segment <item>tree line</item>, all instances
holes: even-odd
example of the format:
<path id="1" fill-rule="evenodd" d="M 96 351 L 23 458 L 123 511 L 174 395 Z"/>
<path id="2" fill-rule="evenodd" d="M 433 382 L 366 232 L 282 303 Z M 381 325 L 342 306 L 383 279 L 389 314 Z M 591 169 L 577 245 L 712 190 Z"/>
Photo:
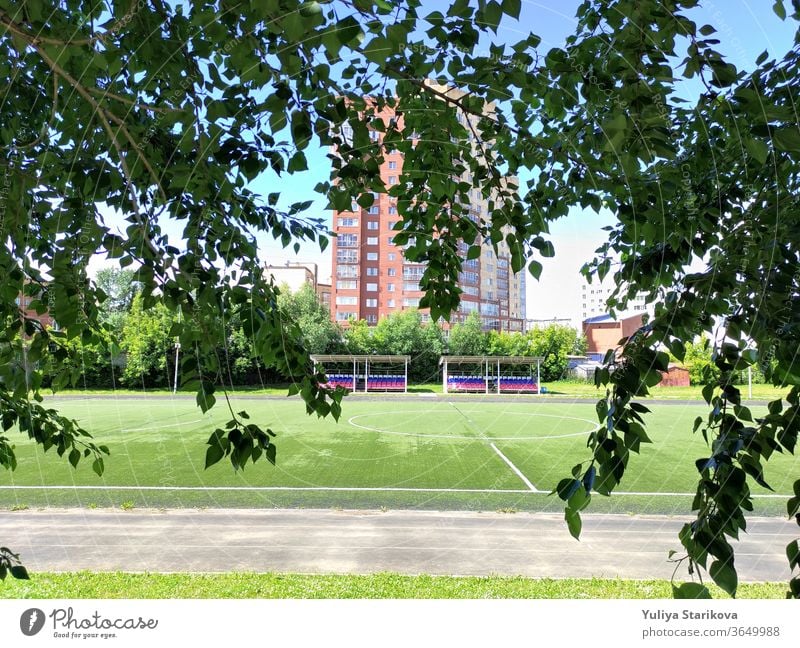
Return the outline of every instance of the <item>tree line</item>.
<path id="1" fill-rule="evenodd" d="M 364 320 L 355 321 L 344 327 L 332 321 L 326 308 L 320 304 L 312 287 L 307 285 L 292 293 L 284 285 L 277 298 L 278 309 L 285 317 L 296 322 L 311 353 L 409 355 L 409 380 L 419 383 L 439 381 L 439 358 L 444 353 L 455 355 L 540 356 L 544 358 L 541 368 L 542 381 L 553 381 L 566 377 L 567 356 L 585 352 L 585 340 L 574 328 L 556 324 L 535 328 L 527 332 L 484 331 L 478 313 L 471 313 L 464 322 L 452 325 L 448 334 L 439 323 L 429 321 L 416 309 L 407 309 L 383 319 L 375 326 L 368 326 Z M 72 386 L 86 388 L 173 388 L 175 378 L 175 362 L 189 350 L 176 348 L 175 327 L 182 323 L 179 315 L 160 304 L 145 309 L 133 271 L 104 268 L 98 274 L 97 283 L 106 295 L 101 316 L 105 326 L 105 338 L 100 342 L 83 343 L 79 337 L 65 342 L 72 348 L 74 360 L 69 366 L 46 372 L 45 386 Z M 261 385 L 287 382 L 290 378 L 267 366 L 254 351 L 245 331 L 241 316 L 219 322 L 220 383 L 234 385 Z"/>

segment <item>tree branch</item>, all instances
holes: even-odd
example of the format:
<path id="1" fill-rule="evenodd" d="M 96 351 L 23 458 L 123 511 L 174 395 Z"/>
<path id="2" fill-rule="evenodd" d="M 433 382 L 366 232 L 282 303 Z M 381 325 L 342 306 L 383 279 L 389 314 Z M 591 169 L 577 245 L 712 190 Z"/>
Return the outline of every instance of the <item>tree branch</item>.
<path id="1" fill-rule="evenodd" d="M 158 179 L 148 162 L 141 153 L 125 127 L 123 121 L 112 113 L 108 112 L 94 99 L 89 91 L 73 77 L 48 56 L 41 46 L 36 43 L 31 43 L 45 62 L 55 74 L 65 79 L 94 109 L 96 114 L 100 120 L 102 126 L 108 135 L 118 155 L 123 172 L 127 180 L 129 191 L 134 208 L 134 218 L 142 229 L 143 238 L 151 252 L 158 255 L 159 251 L 150 238 L 147 232 L 147 222 L 141 219 L 139 212 L 140 208 L 131 171 L 128 166 L 125 154 L 109 121 L 109 117 L 118 124 L 128 140 L 136 149 L 139 157 L 156 180 L 157 185 L 163 196 L 163 191 L 158 183 Z"/>

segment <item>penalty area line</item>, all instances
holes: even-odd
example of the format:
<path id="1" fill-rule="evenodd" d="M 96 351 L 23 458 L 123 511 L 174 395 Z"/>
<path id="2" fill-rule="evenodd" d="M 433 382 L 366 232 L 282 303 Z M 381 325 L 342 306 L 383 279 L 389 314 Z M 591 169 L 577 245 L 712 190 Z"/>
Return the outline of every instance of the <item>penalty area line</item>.
<path id="1" fill-rule="evenodd" d="M 510 459 L 504 455 L 494 443 L 490 443 L 490 446 L 508 466 L 523 482 L 527 486 L 529 490 L 535 493 L 542 493 L 547 492 L 538 490 L 534 485 L 516 466 Z"/>
<path id="2" fill-rule="evenodd" d="M 506 464 L 522 481 L 532 493 L 543 493 L 547 491 L 539 491 L 515 465 L 512 461 L 501 452 L 494 442 L 489 441 L 485 433 L 477 425 L 474 421 L 457 407 L 452 401 L 448 404 L 455 409 L 479 435 L 484 442 L 489 442 L 489 445 L 494 451 Z"/>

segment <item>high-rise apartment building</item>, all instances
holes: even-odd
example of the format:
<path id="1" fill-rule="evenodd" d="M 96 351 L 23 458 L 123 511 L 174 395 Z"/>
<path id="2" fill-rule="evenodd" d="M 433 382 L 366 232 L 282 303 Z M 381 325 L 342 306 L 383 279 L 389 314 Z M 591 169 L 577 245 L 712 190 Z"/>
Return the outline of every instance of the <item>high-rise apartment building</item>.
<path id="1" fill-rule="evenodd" d="M 404 258 L 404 247 L 394 244 L 395 226 L 400 219 L 396 197 L 375 193 L 372 207 L 362 208 L 354 202 L 349 211 L 333 211 L 333 227 L 334 231 L 331 306 L 332 318 L 341 323 L 362 319 L 372 326 L 391 313 L 418 306 L 422 295 L 418 283 L 425 269 L 424 263 L 416 263 Z M 499 241 L 496 254 L 490 243 L 483 241 L 480 258 L 466 260 L 468 245 L 460 241 L 459 249 L 465 259 L 457 284 L 462 291 L 460 308 L 451 316 L 451 322 L 463 321 L 471 312 L 478 311 L 486 329 L 522 331 L 525 319 L 525 274 L 512 272 L 509 251 L 505 241 Z M 386 187 L 399 184 L 403 166 L 403 155 L 397 151 L 384 151 L 384 163 L 379 171 Z M 488 200 L 479 189 L 470 192 L 469 217 L 477 220 L 488 217 Z M 393 116 L 388 110 L 377 114 L 387 123 Z M 380 139 L 383 134 L 372 130 L 375 139 Z"/>
<path id="2" fill-rule="evenodd" d="M 581 294 L 581 321 L 609 313 L 606 301 L 615 290 L 616 286 L 608 276 L 605 281 L 589 283 L 581 276 L 580 284 Z M 647 303 L 643 295 L 638 295 L 629 302 L 626 312 L 648 312 Z"/>

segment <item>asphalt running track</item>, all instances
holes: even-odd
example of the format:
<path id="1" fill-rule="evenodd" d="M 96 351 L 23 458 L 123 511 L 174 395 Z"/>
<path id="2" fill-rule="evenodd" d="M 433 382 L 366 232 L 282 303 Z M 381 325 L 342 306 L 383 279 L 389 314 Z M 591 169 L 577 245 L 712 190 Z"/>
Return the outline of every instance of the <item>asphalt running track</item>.
<path id="1" fill-rule="evenodd" d="M 411 511 L 255 510 L 175 510 L 43 509 L 0 513 L 1 542 L 19 552 L 28 568 L 37 571 L 71 571 L 75 570 L 149 572 L 217 572 L 232 571 L 364 574 L 378 572 L 444 575 L 518 575 L 542 578 L 593 577 L 637 579 L 671 578 L 675 565 L 668 562 L 668 551 L 680 548 L 676 535 L 686 518 L 657 516 L 585 515 L 581 542 L 571 539 L 561 515 L 534 513 L 490 513 Z M 798 535 L 797 524 L 778 518 L 754 518 L 748 521 L 748 530 L 735 545 L 737 568 L 741 582 L 786 581 L 790 577 L 784 546 Z"/>

